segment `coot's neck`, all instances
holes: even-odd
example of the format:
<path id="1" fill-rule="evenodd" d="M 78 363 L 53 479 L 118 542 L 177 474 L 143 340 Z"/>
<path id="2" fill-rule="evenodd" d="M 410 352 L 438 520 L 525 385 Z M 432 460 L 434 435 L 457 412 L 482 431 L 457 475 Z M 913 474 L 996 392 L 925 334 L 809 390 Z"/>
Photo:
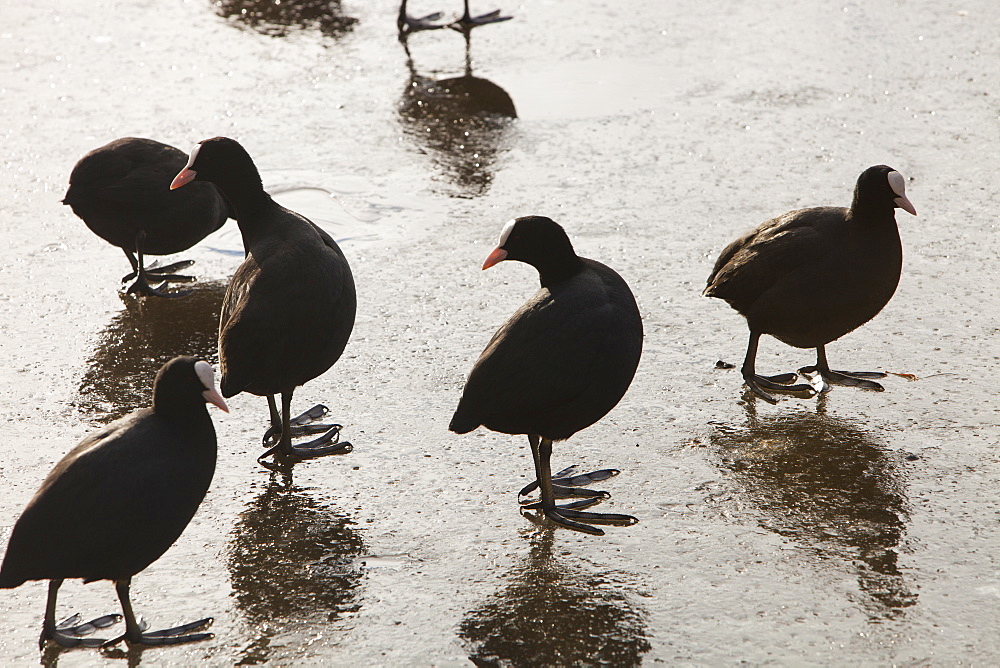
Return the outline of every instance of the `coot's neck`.
<path id="1" fill-rule="evenodd" d="M 229 203 L 243 238 L 245 248 L 249 249 L 257 235 L 262 231 L 270 217 L 264 214 L 277 206 L 270 196 L 263 188 L 261 178 L 252 162 L 247 165 L 243 165 L 239 169 L 216 178 L 215 182 Z"/>
<path id="2" fill-rule="evenodd" d="M 850 210 L 852 220 L 867 224 L 888 222 L 895 225 L 895 206 L 891 199 L 880 197 L 866 196 L 856 188 Z"/>
<path id="3" fill-rule="evenodd" d="M 538 271 L 542 287 L 551 287 L 570 278 L 582 270 L 584 266 L 583 260 L 570 249 L 569 253 L 562 253 L 534 259 L 530 262 Z"/>
<path id="4" fill-rule="evenodd" d="M 264 191 L 260 177 L 255 167 L 251 164 L 249 169 L 244 168 L 243 173 L 231 173 L 217 177 L 214 181 L 216 185 L 228 201 L 238 222 L 249 216 L 256 210 L 270 205 L 272 201 L 270 196 Z"/>
<path id="5" fill-rule="evenodd" d="M 154 391 L 152 411 L 158 416 L 172 422 L 184 425 L 193 425 L 206 420 L 210 420 L 205 402 L 199 394 L 191 395 L 185 392 L 184 396 L 175 395 L 171 397 Z"/>

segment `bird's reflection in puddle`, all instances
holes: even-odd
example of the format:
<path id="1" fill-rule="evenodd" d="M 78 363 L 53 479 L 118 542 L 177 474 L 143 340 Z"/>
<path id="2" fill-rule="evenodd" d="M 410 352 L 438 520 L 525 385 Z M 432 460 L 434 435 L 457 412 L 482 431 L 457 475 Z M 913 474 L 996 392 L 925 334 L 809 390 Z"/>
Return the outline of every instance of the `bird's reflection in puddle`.
<path id="1" fill-rule="evenodd" d="M 293 654 L 311 628 L 323 628 L 359 610 L 357 590 L 362 574 L 353 564 L 365 547 L 350 518 L 325 506 L 313 498 L 306 489 L 293 485 L 290 475 L 272 474 L 264 490 L 249 503 L 232 531 L 227 560 L 237 607 L 253 627 L 252 640 L 243 649 L 240 664 L 256 664 L 275 659 L 275 655 Z"/>
<path id="2" fill-rule="evenodd" d="M 860 589 L 858 601 L 873 621 L 896 618 L 917 601 L 898 565 L 899 548 L 909 519 L 901 466 L 905 454 L 889 450 L 873 436 L 850 422 L 825 414 L 822 396 L 817 411 L 757 417 L 754 402 L 747 403 L 748 419 L 744 426 L 717 426 L 711 437 L 719 458 L 717 465 L 730 473 L 741 488 L 741 496 L 757 510 L 760 526 L 791 540 L 816 556 L 812 561 L 818 567 L 847 567 L 856 573 Z"/>
<path id="3" fill-rule="evenodd" d="M 217 14 L 232 21 L 236 25 L 249 28 L 262 34 L 273 37 L 284 37 L 296 30 L 316 29 L 329 38 L 338 39 L 351 32 L 359 20 L 345 14 L 341 0 L 217 0 L 213 3 Z"/>
<path id="4" fill-rule="evenodd" d="M 638 666 L 642 655 L 650 649 L 644 611 L 623 588 L 621 574 L 605 572 L 590 572 L 571 562 L 560 561 L 553 554 L 553 529 L 545 529 L 532 536 L 530 552 L 524 562 L 514 568 L 508 585 L 466 615 L 460 626 L 460 636 L 470 645 L 470 660 L 477 666 L 602 665 Z"/>
<path id="5" fill-rule="evenodd" d="M 403 41 L 410 77 L 398 107 L 398 117 L 405 136 L 430 155 L 435 164 L 458 189 L 457 196 L 476 197 L 487 193 L 494 176 L 495 163 L 507 147 L 511 121 L 517 117 L 513 101 L 507 92 L 495 83 L 473 75 L 470 51 L 470 34 L 465 33 L 465 72 L 462 76 L 438 79 L 418 74 L 407 43 Z"/>
<path id="6" fill-rule="evenodd" d="M 149 405 L 155 374 L 163 364 L 178 355 L 191 355 L 215 364 L 217 360 L 217 337 L 220 308 L 226 289 L 226 282 L 211 282 L 192 285 L 190 294 L 176 298 L 138 298 L 123 294 L 124 309 L 115 315 L 99 336 L 97 346 L 89 360 L 78 391 L 77 407 L 100 422 L 108 422 L 132 411 Z"/>
<path id="7" fill-rule="evenodd" d="M 142 665 L 145 652 L 149 651 L 150 655 L 144 658 L 162 658 L 162 647 L 123 643 L 97 650 L 98 654 L 102 659 L 124 660 L 124 664 L 114 664 L 133 668 Z M 99 663 L 95 660 L 81 663 L 79 659 L 83 656 L 87 656 L 86 652 L 94 652 L 95 650 L 88 648 L 69 648 L 63 647 L 54 642 L 47 642 L 42 652 L 39 663 L 46 668 L 57 668 L 63 655 L 67 655 L 67 662 L 71 665 L 89 665 Z M 150 665 L 148 661 L 146 665 Z"/>

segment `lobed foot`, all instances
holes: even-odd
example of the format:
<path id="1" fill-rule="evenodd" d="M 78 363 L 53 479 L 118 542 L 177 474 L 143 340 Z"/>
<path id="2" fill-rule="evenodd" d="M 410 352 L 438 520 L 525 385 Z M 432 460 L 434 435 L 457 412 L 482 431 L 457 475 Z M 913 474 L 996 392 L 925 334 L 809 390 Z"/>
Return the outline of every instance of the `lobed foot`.
<path id="1" fill-rule="evenodd" d="M 888 375 L 883 372 L 853 371 L 821 370 L 815 365 L 799 368 L 799 373 L 808 376 L 818 375 L 822 382 L 822 392 L 830 391 L 829 385 L 839 385 L 879 391 L 884 391 L 884 387 L 880 384 L 869 379 L 884 378 Z"/>
<path id="2" fill-rule="evenodd" d="M 556 473 L 552 478 L 554 498 L 582 497 L 600 499 L 608 499 L 612 495 L 605 491 L 582 489 L 586 485 L 606 480 L 619 474 L 620 470 L 612 469 L 605 469 L 587 473 L 577 474 L 579 467 L 574 465 Z M 519 491 L 519 497 L 526 496 L 537 489 L 540 485 L 536 479 Z M 520 500 L 521 505 L 532 504 L 530 500 Z"/>
<path id="3" fill-rule="evenodd" d="M 297 445 L 292 444 L 287 448 L 283 448 L 280 440 L 258 457 L 258 462 L 266 466 L 263 460 L 274 454 L 299 461 L 337 454 L 349 454 L 353 449 L 351 442 L 340 442 L 339 438 L 342 425 L 335 424 L 333 425 L 321 425 L 326 431 L 319 437 L 306 443 Z"/>
<path id="4" fill-rule="evenodd" d="M 161 266 L 159 265 L 158 261 L 154 261 L 151 265 L 144 267 L 144 271 L 147 275 L 155 279 L 160 280 L 162 275 L 170 275 L 179 270 L 192 266 L 195 262 L 192 260 L 184 260 Z M 134 268 L 130 273 L 122 277 L 121 282 L 124 283 L 134 279 L 138 276 L 137 272 Z M 180 276 L 179 279 L 186 281 L 193 281 L 194 277 Z"/>
<path id="5" fill-rule="evenodd" d="M 401 35 L 427 30 L 433 30 L 446 27 L 446 24 L 439 23 L 443 15 L 441 11 L 437 11 L 420 17 L 403 16 L 401 19 L 400 30 Z"/>
<path id="6" fill-rule="evenodd" d="M 312 424 L 328 414 L 330 410 L 324 405 L 318 404 L 290 420 L 291 436 L 298 436 L 325 432 L 336 425 L 339 429 L 340 425 Z M 262 442 L 265 447 L 271 447 L 280 441 L 281 425 L 272 424 L 265 432 Z"/>
<path id="7" fill-rule="evenodd" d="M 154 296 L 168 298 L 175 298 L 185 296 L 192 292 L 189 290 L 180 290 L 172 292 L 167 292 L 163 289 L 168 285 L 168 277 L 159 277 L 160 283 L 155 286 L 150 285 L 145 276 L 141 275 L 125 289 L 126 294 L 134 294 L 146 296 Z M 193 277 L 182 277 L 194 281 Z"/>
<path id="8" fill-rule="evenodd" d="M 462 32 L 477 27 L 494 23 L 504 22 L 513 18 L 512 16 L 501 16 L 501 10 L 495 10 L 491 12 L 472 17 L 467 14 L 448 25 L 453 29 Z"/>
<path id="9" fill-rule="evenodd" d="M 135 294 L 170 298 L 184 296 L 191 293 L 186 290 L 174 292 L 167 292 L 163 289 L 170 283 L 188 283 L 196 280 L 194 276 L 180 275 L 173 272 L 189 267 L 195 263 L 191 260 L 184 260 L 161 266 L 155 260 L 151 265 L 140 269 L 137 262 L 130 256 L 130 260 L 133 260 L 133 271 L 122 277 L 122 283 L 132 281 L 125 290 L 127 294 Z M 150 282 L 158 284 L 153 286 Z"/>
<path id="10" fill-rule="evenodd" d="M 174 645 L 200 641 L 214 637 L 213 633 L 188 633 L 209 627 L 214 622 L 212 617 L 199 620 L 168 629 L 146 633 L 149 624 L 143 620 L 139 622 L 138 632 L 131 635 L 127 632 L 103 643 L 101 647 L 109 647 L 125 640 L 131 643 L 154 646 Z"/>
<path id="11" fill-rule="evenodd" d="M 541 510 L 545 517 L 551 521 L 566 528 L 597 536 L 606 534 L 602 529 L 577 520 L 583 520 L 593 523 L 600 523 L 621 526 L 630 526 L 636 524 L 640 520 L 630 515 L 613 513 L 596 513 L 577 510 L 599 503 L 600 499 L 585 499 L 560 506 L 545 508 L 541 502 L 521 506 L 521 511 L 530 510 Z"/>
<path id="12" fill-rule="evenodd" d="M 748 389 L 755 395 L 772 404 L 777 404 L 778 400 L 766 392 L 763 388 L 776 392 L 806 398 L 814 396 L 818 390 L 813 385 L 801 383 L 797 384 L 789 384 L 798 378 L 793 372 L 769 377 L 755 374 L 751 377 L 743 376 Z"/>
<path id="13" fill-rule="evenodd" d="M 55 629 L 49 634 L 44 629 L 39 641 L 39 646 L 41 650 L 46 640 L 51 639 L 61 646 L 66 648 L 81 647 L 98 647 L 104 644 L 105 639 L 89 637 L 97 630 L 109 627 L 121 621 L 123 615 L 117 614 L 105 615 L 80 624 L 81 616 L 78 612 L 55 625 Z"/>

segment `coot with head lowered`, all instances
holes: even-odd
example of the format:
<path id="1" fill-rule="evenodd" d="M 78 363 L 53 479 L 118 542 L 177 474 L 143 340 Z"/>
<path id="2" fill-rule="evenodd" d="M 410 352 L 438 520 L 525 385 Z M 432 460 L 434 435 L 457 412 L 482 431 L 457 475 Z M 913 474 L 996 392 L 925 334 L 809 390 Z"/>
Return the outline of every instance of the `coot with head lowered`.
<path id="1" fill-rule="evenodd" d="M 271 426 L 264 435 L 265 446 L 270 446 L 260 459 L 275 452 L 291 461 L 350 451 L 350 443 L 338 443 L 340 425 L 305 424 L 327 413 L 320 405 L 294 419 L 289 416 L 293 390 L 329 370 L 343 353 L 355 323 L 356 297 L 354 280 L 346 258 L 332 237 L 305 217 L 276 204 L 264 190 L 258 170 L 247 151 L 234 139 L 218 137 L 203 141 L 194 148 L 186 165 L 175 177 L 170 188 L 179 188 L 200 179 L 216 184 L 232 205 L 244 242 L 245 258 L 231 279 L 221 309 L 219 340 L 222 394 L 227 398 L 244 391 L 268 398 Z M 326 433 L 309 443 L 293 445 L 291 435 L 320 430 Z M 274 399 L 279 393 L 283 404 L 279 413 Z"/>
<path id="2" fill-rule="evenodd" d="M 632 524 L 638 520 L 628 515 L 584 512 L 575 510 L 607 497 L 607 493 L 569 488 L 579 480 L 552 478 L 550 464 L 552 441 L 564 440 L 596 422 L 616 406 L 632 382 L 641 354 L 643 335 L 641 317 L 629 286 L 614 270 L 598 262 L 577 256 L 563 228 L 547 217 L 529 216 L 510 221 L 502 230 L 498 246 L 483 263 L 484 270 L 504 260 L 517 260 L 531 265 L 539 271 L 541 289 L 497 331 L 473 367 L 449 428 L 456 433 L 467 433 L 481 426 L 506 434 L 526 434 L 532 451 L 537 479 L 522 494 L 540 486 L 541 502 L 522 507 L 540 509 L 550 520 L 569 528 L 601 536 L 604 531 L 580 521 Z M 587 500 L 556 506 L 556 496 L 587 496 Z M 607 470 L 581 480 L 588 481 L 616 473 Z"/>
<path id="3" fill-rule="evenodd" d="M 830 370 L 824 346 L 857 328 L 876 316 L 893 296 L 901 273 L 902 249 L 893 209 L 900 208 L 916 216 L 916 210 L 905 194 L 905 178 L 891 167 L 879 165 L 868 168 L 858 178 L 851 208 L 823 207 L 795 210 L 765 222 L 728 245 L 717 260 L 703 294 L 723 299 L 746 318 L 751 334 L 741 374 L 752 393 L 772 403 L 777 400 L 766 391 L 813 394 L 814 390 L 810 384 L 794 384 L 797 373 L 761 377 L 754 369 L 759 337 L 767 333 L 793 347 L 817 349 L 817 365 L 798 370 L 805 375 L 821 374 L 823 391 L 830 383 L 880 390 L 884 389 L 872 379 L 886 376 L 881 372 L 847 372 Z"/>
<path id="4" fill-rule="evenodd" d="M 123 282 L 134 279 L 127 289 L 128 293 L 162 296 L 180 296 L 183 292 L 166 292 L 163 286 L 170 282 L 187 282 L 193 278 L 172 273 L 191 265 L 193 261 L 183 261 L 160 267 L 145 265 L 144 255 L 167 255 L 187 250 L 223 225 L 230 214 L 229 206 L 216 187 L 206 183 L 182 192 L 171 192 L 168 187 L 173 177 L 185 164 L 187 155 L 178 149 L 151 139 L 125 137 L 93 150 L 78 161 L 71 173 L 70 184 L 63 201 L 95 234 L 124 251 L 134 271 L 122 278 Z M 150 281 L 163 284 L 155 288 Z"/>
<path id="5" fill-rule="evenodd" d="M 214 475 L 217 447 L 215 430 L 205 402 L 229 410 L 214 385 L 214 374 L 209 363 L 190 357 L 176 357 L 161 368 L 154 383 L 152 407 L 133 412 L 86 437 L 54 467 L 15 524 L 0 571 L 0 588 L 13 588 L 28 580 L 49 579 L 50 585 L 40 644 L 51 638 L 63 646 L 96 645 L 104 642 L 84 637 L 96 627 L 111 625 L 119 616 L 107 616 L 79 626 L 55 623 L 57 591 L 65 578 L 114 581 L 127 626 L 123 638 L 133 643 L 156 645 L 181 643 L 208 638 L 210 634 L 189 634 L 211 622 L 211 618 L 148 634 L 133 613 L 129 593 L 131 578 L 160 557 L 182 533 L 202 501 Z"/>

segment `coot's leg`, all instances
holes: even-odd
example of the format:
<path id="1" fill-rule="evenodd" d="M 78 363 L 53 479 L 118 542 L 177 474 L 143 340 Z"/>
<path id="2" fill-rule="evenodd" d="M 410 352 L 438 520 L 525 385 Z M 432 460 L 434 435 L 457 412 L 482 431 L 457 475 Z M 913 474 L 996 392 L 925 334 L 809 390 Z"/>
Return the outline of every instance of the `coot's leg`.
<path id="1" fill-rule="evenodd" d="M 464 0 L 464 15 L 447 26 L 455 30 L 466 33 L 477 27 L 494 23 L 504 22 L 513 18 L 512 16 L 501 16 L 500 10 L 496 10 L 473 17 L 470 13 L 469 4 L 469 0 Z"/>
<path id="2" fill-rule="evenodd" d="M 133 272 L 122 279 L 124 282 L 134 275 L 135 279 L 126 289 L 126 294 L 138 294 L 171 298 L 183 296 L 189 294 L 187 290 L 168 293 L 162 290 L 168 282 L 187 282 L 194 281 L 193 277 L 179 275 L 168 273 L 163 274 L 148 270 L 144 266 L 143 246 L 146 235 L 145 231 L 140 230 L 136 237 L 136 258 L 132 257 L 130 251 L 125 251 L 133 267 Z M 160 282 L 159 286 L 154 287 L 149 284 L 150 279 Z M 171 267 L 160 268 L 165 270 Z"/>
<path id="3" fill-rule="evenodd" d="M 629 526 L 637 523 L 638 519 L 630 515 L 606 513 L 581 512 L 577 509 L 598 503 L 600 499 L 593 498 L 570 503 L 563 506 L 556 506 L 550 464 L 552 440 L 533 434 L 528 435 L 536 471 L 536 478 L 540 486 L 541 502 L 521 506 L 522 510 L 540 509 L 547 518 L 564 527 L 594 535 L 604 535 L 604 530 L 576 520 Z"/>
<path id="4" fill-rule="evenodd" d="M 46 640 L 51 639 L 60 645 L 67 648 L 80 646 L 93 647 L 101 646 L 106 640 L 88 637 L 97 629 L 108 627 L 120 621 L 123 616 L 116 614 L 106 615 L 84 623 L 80 623 L 80 614 L 75 614 L 58 623 L 55 622 L 55 612 L 58 590 L 64 579 L 52 579 L 49 584 L 46 609 L 43 625 L 43 630 L 39 639 L 39 649 L 43 649 Z"/>
<path id="5" fill-rule="evenodd" d="M 272 425 L 265 434 L 264 441 L 265 446 L 272 446 L 258 458 L 258 462 L 275 453 L 298 460 L 310 459 L 335 454 L 346 454 L 352 451 L 353 447 L 349 442 L 338 442 L 342 424 L 312 424 L 328 413 L 327 407 L 319 404 L 296 417 L 289 420 L 277 417 L 280 427 L 281 437 L 275 440 L 279 429 L 275 429 L 274 421 L 277 413 L 273 397 L 269 397 L 269 406 L 272 412 Z M 323 432 L 321 436 L 311 441 L 299 445 L 291 444 L 292 436 Z M 282 396 L 282 407 L 281 416 L 288 416 L 293 392 L 284 392 Z"/>
<path id="6" fill-rule="evenodd" d="M 791 384 L 797 377 L 795 373 L 783 374 L 768 377 L 755 374 L 755 360 L 760 336 L 759 332 L 751 331 L 745 360 L 741 371 L 747 387 L 756 395 L 772 404 L 776 404 L 777 400 L 766 392 L 762 388 L 777 392 L 810 397 L 816 393 L 815 388 L 807 384 Z"/>
<path id="7" fill-rule="evenodd" d="M 883 372 L 853 371 L 838 371 L 830 369 L 825 352 L 825 345 L 817 347 L 817 365 L 800 368 L 798 372 L 807 375 L 819 373 L 824 381 L 829 384 L 856 387 L 878 391 L 884 391 L 884 387 L 880 384 L 869 379 L 884 378 L 887 374 Z M 830 389 L 828 385 L 824 385 L 822 392 Z"/>
<path id="8" fill-rule="evenodd" d="M 552 487 L 555 498 L 583 497 L 587 498 L 608 499 L 612 495 L 605 491 L 585 489 L 586 485 L 606 480 L 619 474 L 617 469 L 604 469 L 587 473 L 578 473 L 579 466 L 573 465 L 553 475 L 552 480 Z M 526 496 L 538 488 L 540 484 L 535 480 L 524 487 L 519 493 L 519 497 Z M 527 505 L 533 502 L 524 499 L 520 501 L 521 505 Z"/>
<path id="9" fill-rule="evenodd" d="M 133 643 L 145 645 L 172 645 L 198 641 L 215 637 L 212 633 L 187 633 L 207 627 L 213 622 L 213 618 L 206 618 L 172 628 L 146 633 L 147 623 L 136 620 L 129 597 L 130 578 L 115 581 L 116 591 L 120 600 L 126 624 L 126 630 L 124 634 L 106 642 L 102 646 L 111 646 L 123 640 Z"/>

